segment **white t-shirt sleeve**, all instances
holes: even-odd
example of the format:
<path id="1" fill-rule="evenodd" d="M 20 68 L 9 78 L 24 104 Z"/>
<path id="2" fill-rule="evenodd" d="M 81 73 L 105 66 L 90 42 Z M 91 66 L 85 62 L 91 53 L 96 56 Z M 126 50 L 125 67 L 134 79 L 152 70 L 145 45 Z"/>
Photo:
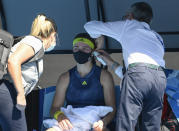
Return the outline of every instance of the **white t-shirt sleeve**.
<path id="1" fill-rule="evenodd" d="M 110 22 L 94 21 L 89 21 L 91 22 L 87 22 L 84 26 L 85 29 L 89 34 L 92 38 L 97 38 L 101 36 L 102 35 L 108 36 L 116 39 L 120 39 L 121 36 L 124 29 L 124 24 L 125 26 L 126 21 L 120 21 Z"/>
<path id="2" fill-rule="evenodd" d="M 41 49 L 43 45 L 42 44 L 41 40 L 33 36 L 27 36 L 21 40 L 20 43 L 26 44 L 30 46 L 34 49 L 35 54 Z"/>

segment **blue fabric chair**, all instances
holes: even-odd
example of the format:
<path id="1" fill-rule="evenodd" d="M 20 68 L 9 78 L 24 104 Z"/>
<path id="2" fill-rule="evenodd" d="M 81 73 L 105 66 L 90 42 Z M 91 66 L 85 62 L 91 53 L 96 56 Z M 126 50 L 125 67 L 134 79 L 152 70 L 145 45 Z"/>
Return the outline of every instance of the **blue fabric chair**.
<path id="1" fill-rule="evenodd" d="M 116 101 L 116 106 L 117 108 L 119 104 L 120 94 L 120 86 L 116 85 L 115 88 Z"/>
<path id="2" fill-rule="evenodd" d="M 52 87 L 45 88 L 40 90 L 39 95 L 39 104 L 40 102 L 39 107 L 39 131 L 42 131 L 43 130 L 42 126 L 43 128 L 43 123 L 42 123 L 44 119 L 49 117 L 50 115 L 50 110 L 53 99 L 54 93 L 55 95 L 56 87 L 57 86 L 50 86 Z"/>

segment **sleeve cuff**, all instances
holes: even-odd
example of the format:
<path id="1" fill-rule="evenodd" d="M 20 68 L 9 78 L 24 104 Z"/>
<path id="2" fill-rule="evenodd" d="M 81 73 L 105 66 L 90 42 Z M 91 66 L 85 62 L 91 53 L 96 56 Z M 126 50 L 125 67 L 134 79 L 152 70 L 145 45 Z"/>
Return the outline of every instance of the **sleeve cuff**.
<path id="1" fill-rule="evenodd" d="M 122 69 L 123 67 L 122 66 L 118 66 L 115 70 L 115 74 L 122 79 L 123 77 Z"/>

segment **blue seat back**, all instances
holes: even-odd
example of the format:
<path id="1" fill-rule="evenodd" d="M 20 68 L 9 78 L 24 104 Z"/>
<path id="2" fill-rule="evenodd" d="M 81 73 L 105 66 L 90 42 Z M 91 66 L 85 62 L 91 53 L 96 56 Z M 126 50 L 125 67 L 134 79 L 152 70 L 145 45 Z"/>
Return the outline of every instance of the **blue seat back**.
<path id="1" fill-rule="evenodd" d="M 53 98 L 54 95 L 56 90 L 56 86 L 50 86 L 52 87 L 45 88 L 40 90 L 39 95 L 39 104 L 40 102 L 39 107 L 39 126 L 40 130 L 42 126 L 42 123 L 44 119 L 45 118 L 50 116 L 50 109 L 52 104 Z"/>

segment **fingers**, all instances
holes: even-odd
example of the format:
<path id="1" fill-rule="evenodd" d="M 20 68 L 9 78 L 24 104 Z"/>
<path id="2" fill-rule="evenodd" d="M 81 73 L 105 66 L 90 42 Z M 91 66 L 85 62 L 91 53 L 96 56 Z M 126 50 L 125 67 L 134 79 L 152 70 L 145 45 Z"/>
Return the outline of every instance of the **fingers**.
<path id="1" fill-rule="evenodd" d="M 97 48 L 95 49 L 102 49 L 104 45 L 104 36 L 101 36 L 95 40 L 96 46 Z"/>
<path id="2" fill-rule="evenodd" d="M 73 128 L 72 124 L 71 123 L 68 119 L 65 119 L 59 122 L 59 127 L 63 130 L 69 130 Z"/>
<path id="3" fill-rule="evenodd" d="M 102 131 L 103 129 L 103 127 L 104 125 L 102 120 L 98 120 L 100 121 L 94 123 L 93 126 L 93 130 L 96 131 Z"/>
<path id="4" fill-rule="evenodd" d="M 57 131 L 53 128 L 50 128 L 45 131 Z"/>
<path id="5" fill-rule="evenodd" d="M 66 120 L 61 120 L 63 121 L 59 122 L 59 127 L 63 130 L 68 130 L 68 127 L 65 121 Z"/>
<path id="6" fill-rule="evenodd" d="M 106 51 L 102 50 L 95 50 L 98 52 L 102 55 L 109 55 Z"/>
<path id="7" fill-rule="evenodd" d="M 109 57 L 109 54 L 103 50 L 94 50 L 100 54 L 97 56 L 101 57 L 104 57 L 105 56 Z"/>
<path id="8" fill-rule="evenodd" d="M 95 51 L 99 53 L 98 57 L 102 59 L 108 66 L 111 66 L 112 65 L 114 61 L 108 53 L 103 50 L 97 50 Z"/>
<path id="9" fill-rule="evenodd" d="M 101 58 L 105 58 L 103 57 L 110 59 L 111 57 L 110 56 L 106 51 L 102 50 L 95 50 L 100 54 L 99 57 Z"/>
<path id="10" fill-rule="evenodd" d="M 24 94 L 18 94 L 16 99 L 17 101 L 18 106 L 19 105 L 26 106 L 26 99 Z"/>
<path id="11" fill-rule="evenodd" d="M 98 122 L 96 122 L 93 124 L 93 128 L 97 128 L 98 126 Z"/>
<path id="12" fill-rule="evenodd" d="M 70 130 L 71 128 L 72 130 L 73 126 L 69 120 L 66 121 L 66 122 Z"/>

